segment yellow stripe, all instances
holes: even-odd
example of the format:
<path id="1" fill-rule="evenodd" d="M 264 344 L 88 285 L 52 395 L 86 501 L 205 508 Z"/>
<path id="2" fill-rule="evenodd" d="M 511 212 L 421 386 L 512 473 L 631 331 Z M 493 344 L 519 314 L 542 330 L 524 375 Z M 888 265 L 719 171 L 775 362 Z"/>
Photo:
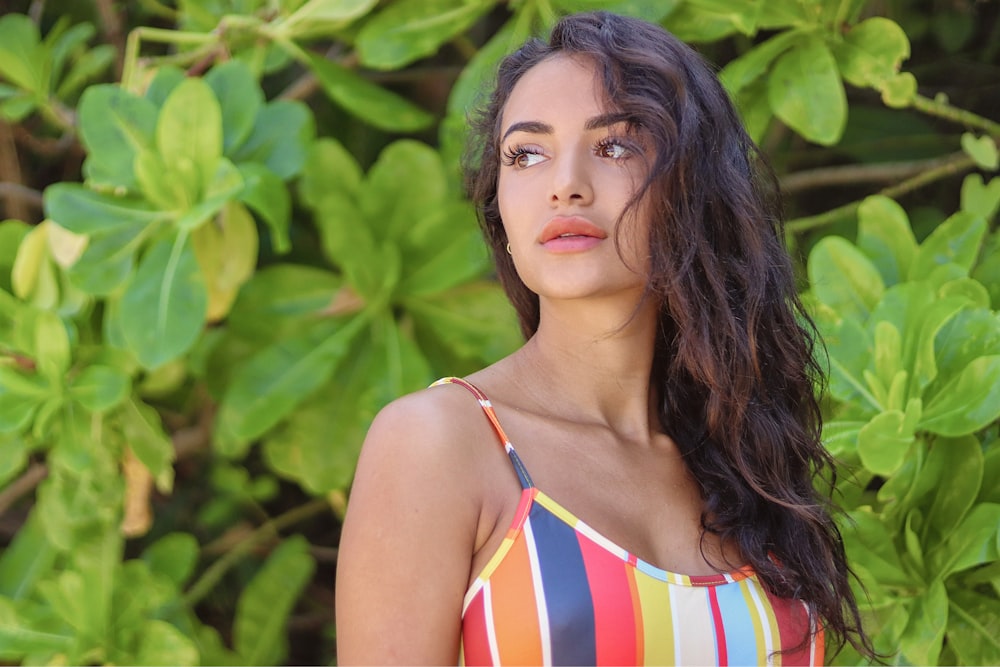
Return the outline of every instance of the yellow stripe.
<path id="1" fill-rule="evenodd" d="M 639 632 L 644 636 L 644 665 L 675 665 L 674 644 L 674 627 L 670 602 L 670 586 L 653 578 L 637 572 L 635 579 L 641 610 L 641 618 L 636 621 L 641 624 Z"/>
<path id="2" fill-rule="evenodd" d="M 756 654 L 756 661 L 758 665 L 764 665 L 767 661 L 763 624 L 749 587 L 755 584 L 755 579 L 742 579 L 738 584 L 752 621 L 753 631 L 755 640 Z"/>
<path id="3" fill-rule="evenodd" d="M 575 528 L 580 520 L 556 502 L 541 492 L 538 492 L 534 501 L 540 504 L 561 520 L 571 527 Z"/>

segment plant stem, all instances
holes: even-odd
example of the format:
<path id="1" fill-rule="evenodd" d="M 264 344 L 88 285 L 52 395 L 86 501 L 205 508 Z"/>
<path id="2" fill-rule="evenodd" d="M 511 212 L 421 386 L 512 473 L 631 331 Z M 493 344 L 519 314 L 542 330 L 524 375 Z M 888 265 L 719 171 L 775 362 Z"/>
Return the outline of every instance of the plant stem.
<path id="1" fill-rule="evenodd" d="M 231 550 L 212 564 L 188 590 L 181 599 L 181 603 L 189 607 L 194 606 L 217 585 L 224 575 L 244 557 L 260 544 L 276 536 L 279 531 L 322 512 L 331 510 L 327 500 L 320 498 L 295 508 L 265 523 L 251 533 Z"/>
<path id="2" fill-rule="evenodd" d="M 4 513 L 10 505 L 17 501 L 20 497 L 32 491 L 48 474 L 48 469 L 45 465 L 38 463 L 34 463 L 16 480 L 12 482 L 0 492 L 0 516 Z"/>
<path id="3" fill-rule="evenodd" d="M 834 166 L 801 171 L 786 175 L 779 179 L 781 191 L 787 195 L 814 188 L 829 186 L 863 183 L 893 181 L 911 176 L 935 168 L 964 153 L 960 152 L 952 155 L 922 160 L 891 162 L 883 162 L 874 164 Z"/>
<path id="4" fill-rule="evenodd" d="M 918 94 L 914 97 L 913 107 L 921 112 L 957 123 L 969 127 L 975 127 L 994 137 L 1000 137 L 1000 124 L 966 110 L 955 107 L 946 102 L 935 99 L 928 98 Z"/>
<path id="5" fill-rule="evenodd" d="M 876 194 L 892 198 L 896 198 L 938 180 L 967 170 L 975 166 L 974 160 L 963 152 L 954 154 L 937 167 L 920 173 L 898 184 L 882 190 Z M 861 199 L 841 206 L 821 214 L 794 219 L 786 223 L 785 229 L 788 234 L 798 233 L 827 225 L 844 218 L 855 214 L 863 199 Z"/>
<path id="6" fill-rule="evenodd" d="M 202 45 L 216 41 L 219 37 L 214 33 L 207 33 L 185 32 L 142 26 L 134 29 L 129 33 L 126 43 L 124 63 L 121 81 L 124 89 L 131 90 L 138 65 L 141 44 L 142 40 L 175 45 Z"/>

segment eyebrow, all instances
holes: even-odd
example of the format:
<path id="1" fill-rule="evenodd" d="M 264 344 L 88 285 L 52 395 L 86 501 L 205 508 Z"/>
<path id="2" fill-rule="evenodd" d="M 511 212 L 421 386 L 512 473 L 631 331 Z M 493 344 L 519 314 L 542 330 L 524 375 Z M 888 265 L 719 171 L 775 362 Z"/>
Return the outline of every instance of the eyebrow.
<path id="1" fill-rule="evenodd" d="M 631 121 L 628 114 L 621 112 L 613 112 L 599 115 L 588 119 L 583 128 L 588 131 L 611 126 L 623 122 L 627 123 Z M 555 131 L 551 125 L 538 121 L 520 121 L 512 124 L 503 134 L 501 142 L 505 140 L 511 134 L 518 131 L 534 134 L 551 134 Z"/>

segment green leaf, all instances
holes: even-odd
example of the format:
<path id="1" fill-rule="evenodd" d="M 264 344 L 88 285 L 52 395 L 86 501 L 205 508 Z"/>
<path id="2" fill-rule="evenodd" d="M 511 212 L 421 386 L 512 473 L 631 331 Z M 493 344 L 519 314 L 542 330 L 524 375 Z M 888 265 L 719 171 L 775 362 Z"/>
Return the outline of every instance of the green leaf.
<path id="1" fill-rule="evenodd" d="M 145 229 L 134 226 L 120 228 L 112 232 L 95 234 L 90 237 L 83 253 L 67 271 L 68 277 L 72 284 L 90 295 L 105 296 L 115 291 L 129 279 L 133 272 L 135 264 L 135 256 L 139 246 L 146 236 Z"/>
<path id="2" fill-rule="evenodd" d="M 119 370 L 113 367 L 95 364 L 87 367 L 69 383 L 69 394 L 88 410 L 92 412 L 105 412 L 116 406 L 124 400 L 130 389 L 130 378 Z"/>
<path id="3" fill-rule="evenodd" d="M 858 421 L 838 421 L 828 420 L 823 422 L 822 440 L 824 446 L 833 457 L 843 459 L 856 451 L 858 434 L 860 430 L 868 422 Z"/>
<path id="4" fill-rule="evenodd" d="M 420 58 L 433 55 L 440 46 L 468 28 L 481 16 L 492 8 L 492 2 L 484 0 L 400 0 L 381 11 L 365 24 L 358 34 L 356 45 L 361 63 L 368 67 L 385 70 L 398 69 Z"/>
<path id="5" fill-rule="evenodd" d="M 289 233 L 292 206 L 290 196 L 284 183 L 280 177 L 262 165 L 254 163 L 245 163 L 239 166 L 244 185 L 239 199 L 261 216 L 271 232 L 271 239 L 276 252 L 285 253 L 292 249 Z"/>
<path id="6" fill-rule="evenodd" d="M 882 585 L 908 587 L 914 584 L 903 567 L 896 547 L 891 539 L 886 539 L 888 535 L 892 535 L 894 531 L 868 510 L 857 510 L 849 512 L 846 524 L 841 527 L 850 562 L 860 564 L 873 575 L 875 581 Z"/>
<path id="7" fill-rule="evenodd" d="M 1000 157 L 995 140 L 989 136 L 985 136 L 977 137 L 970 132 L 964 132 L 961 138 L 961 144 L 962 148 L 976 163 L 981 168 L 991 171 L 996 171 L 1000 165 Z"/>
<path id="8" fill-rule="evenodd" d="M 981 503 L 974 506 L 959 524 L 953 526 L 947 537 L 946 541 L 940 544 L 931 552 L 932 564 L 942 579 L 950 575 L 985 563 L 998 561 L 998 535 L 1000 535 L 1000 503 Z M 959 480 L 958 471 L 953 473 L 949 470 L 948 475 L 954 474 L 953 480 Z"/>
<path id="9" fill-rule="evenodd" d="M 439 215 L 424 217 L 414 228 L 405 240 L 407 244 L 403 249 L 404 270 L 396 296 L 406 296 L 424 294 L 445 290 L 482 275 L 491 265 L 489 254 L 475 220 L 474 212 L 466 202 L 456 202 L 442 205 Z"/>
<path id="10" fill-rule="evenodd" d="M 179 588 L 185 584 L 193 573 L 198 560 L 199 548 L 196 538 L 189 533 L 179 532 L 172 532 L 160 538 L 144 550 L 141 557 L 148 565 L 151 572 L 165 576 Z"/>
<path id="11" fill-rule="evenodd" d="M 78 111 L 80 135 L 88 156 L 84 164 L 84 174 L 89 182 L 104 185 L 125 187 L 130 190 L 135 188 L 137 184 L 133 169 L 134 160 L 139 153 L 152 148 L 158 112 L 154 104 L 147 99 L 135 96 L 115 85 L 103 84 L 88 87 L 81 97 Z"/>
<path id="12" fill-rule="evenodd" d="M 141 630 L 137 633 L 140 638 L 139 649 L 135 656 L 135 665 L 144 666 L 154 666 L 167 664 L 180 666 L 195 665 L 200 665 L 198 649 L 192 640 L 187 637 L 172 625 L 164 621 L 155 619 L 147 619 L 142 622 Z"/>
<path id="13" fill-rule="evenodd" d="M 163 104 L 156 127 L 156 151 L 166 164 L 170 167 L 173 177 L 180 179 L 185 185 L 185 190 L 200 195 L 216 175 L 219 160 L 222 156 L 223 146 L 222 111 L 214 93 L 205 81 L 195 78 L 187 78 L 174 88 Z"/>
<path id="14" fill-rule="evenodd" d="M 975 501 L 978 495 L 983 475 L 984 461 L 981 447 L 976 437 L 966 436 L 959 438 L 939 438 L 934 441 L 931 449 L 939 449 L 939 456 L 935 458 L 942 466 L 944 474 L 951 480 L 961 480 L 961 483 L 950 483 L 939 486 L 927 514 L 925 524 L 927 533 L 934 531 L 937 538 L 947 538 L 959 525 Z"/>
<path id="15" fill-rule="evenodd" d="M 942 645 L 948 614 L 948 595 L 941 579 L 934 579 L 915 601 L 910 611 L 910 618 L 900 639 L 899 649 L 909 664 L 920 665 L 936 665 Z"/>
<path id="16" fill-rule="evenodd" d="M 65 99 L 74 97 L 88 82 L 98 78 L 113 64 L 115 58 L 116 50 L 112 44 L 101 44 L 83 53 L 76 59 L 67 75 L 63 78 L 55 92 L 56 98 Z"/>
<path id="17" fill-rule="evenodd" d="M 143 228 L 163 221 L 169 218 L 169 213 L 154 209 L 141 200 L 98 193 L 79 184 L 66 182 L 54 184 L 45 189 L 44 200 L 46 215 L 60 226 L 74 233 L 84 235 L 113 232 L 128 227 Z"/>
<path id="18" fill-rule="evenodd" d="M 228 155 L 248 138 L 253 130 L 258 113 L 264 104 L 264 94 L 248 65 L 238 60 L 230 60 L 212 68 L 205 76 L 204 80 L 212 90 L 220 105 L 223 135 L 223 153 Z"/>
<path id="19" fill-rule="evenodd" d="M 312 576 L 316 566 L 308 551 L 308 543 L 300 536 L 293 536 L 286 539 L 274 550 L 265 563 L 246 587 L 238 599 L 233 629 L 233 640 L 235 648 L 246 665 L 269 665 L 282 663 L 285 659 L 285 626 L 289 615 L 298 597 Z"/>
<path id="20" fill-rule="evenodd" d="M 312 113 L 306 105 L 297 101 L 277 100 L 260 109 L 252 132 L 243 144 L 239 146 L 231 156 L 232 160 L 240 165 L 249 162 L 262 163 L 269 170 L 286 180 L 295 176 L 301 169 L 315 132 L 313 117 Z"/>
<path id="21" fill-rule="evenodd" d="M 955 437 L 975 432 L 1000 417 L 1000 355 L 991 355 L 977 358 L 966 366 L 956 377 L 946 384 L 932 397 L 927 402 L 920 428 L 942 435 Z"/>
<path id="22" fill-rule="evenodd" d="M 414 332 L 421 349 L 431 362 L 435 372 L 446 375 L 449 371 L 465 373 L 506 356 L 523 344 L 514 312 L 501 288 L 497 284 L 489 282 L 473 282 L 447 291 L 419 297 L 412 297 L 404 300 L 404 306 L 414 319 Z"/>
<path id="23" fill-rule="evenodd" d="M 27 598 L 34 592 L 36 583 L 50 573 L 56 561 L 58 551 L 47 538 L 39 516 L 40 512 L 36 509 L 32 511 L 0 555 L 0 596 L 16 600 Z"/>
<path id="24" fill-rule="evenodd" d="M 40 43 L 38 28 L 30 18 L 23 14 L 13 13 L 0 18 L 0 76 L 19 87 L 33 93 L 38 97 L 43 98 L 48 96 L 51 61 L 46 48 Z"/>
<path id="25" fill-rule="evenodd" d="M 207 317 L 210 322 L 216 322 L 225 318 L 228 314 L 240 288 L 252 275 L 257 264 L 259 243 L 257 228 L 251 215 L 244 206 L 236 202 L 228 203 L 216 219 L 196 229 L 192 235 L 192 243 L 208 292 L 208 302 Z"/>
<path id="26" fill-rule="evenodd" d="M 354 202 L 337 193 L 331 193 L 317 205 L 315 222 L 320 235 L 321 246 L 325 256 L 342 270 L 348 281 L 360 295 L 370 301 L 375 299 L 379 293 L 385 276 L 387 250 L 385 245 L 378 245 L 372 235 L 372 226 L 358 222 L 365 219 Z"/>
<path id="27" fill-rule="evenodd" d="M 325 196 L 334 190 L 351 200 L 359 197 L 364 176 L 354 157 L 335 139 L 325 137 L 319 139 L 312 145 L 298 185 L 298 189 L 302 199 L 309 207 L 316 208 Z"/>
<path id="28" fill-rule="evenodd" d="M 153 244 L 142 259 L 137 272 L 121 299 L 121 323 L 126 342 L 144 367 L 152 369 L 182 355 L 193 345 L 204 325 L 207 309 L 207 291 L 188 236 L 182 233 L 174 237 L 162 239 Z"/>
<path id="29" fill-rule="evenodd" d="M 984 184 L 983 178 L 981 174 L 976 173 L 967 175 L 963 181 L 961 192 L 961 209 L 988 221 L 992 219 L 1000 209 L 1000 178 L 996 177 L 992 178 L 988 184 Z"/>
<path id="30" fill-rule="evenodd" d="M 50 311 L 36 311 L 32 319 L 35 357 L 39 372 L 48 379 L 53 386 L 61 384 L 65 373 L 69 369 L 72 357 L 70 338 L 65 324 L 58 315 Z"/>
<path id="31" fill-rule="evenodd" d="M 331 319 L 319 322 L 299 334 L 280 341 L 262 350 L 236 371 L 223 400 L 216 425 L 217 446 L 223 455 L 236 455 L 242 450 L 242 444 L 264 433 L 286 416 L 328 379 L 350 349 L 350 343 L 365 323 L 365 317 L 358 316 L 347 321 Z"/>
<path id="32" fill-rule="evenodd" d="M 244 181 L 240 172 L 232 162 L 225 158 L 221 158 L 217 163 L 217 167 L 215 175 L 204 192 L 203 199 L 180 215 L 175 222 L 176 227 L 181 230 L 193 230 L 203 225 L 241 195 L 244 189 Z"/>
<path id="33" fill-rule="evenodd" d="M 296 39 L 305 39 L 316 36 L 327 35 L 332 32 L 343 28 L 370 11 L 378 0 L 309 0 L 300 7 L 280 25 L 281 33 Z"/>
<path id="34" fill-rule="evenodd" d="M 384 149 L 368 173 L 359 202 L 363 216 L 367 221 L 376 242 L 399 241 L 415 228 L 426 228 L 425 218 L 431 217 L 430 226 L 445 224 L 432 217 L 440 213 L 440 208 L 447 194 L 447 179 L 438 153 L 425 144 L 411 140 L 400 140 L 391 144 Z"/>
<path id="35" fill-rule="evenodd" d="M 279 264 L 266 267 L 257 272 L 243 288 L 237 298 L 229 317 L 229 325 L 232 331 L 251 341 L 268 343 L 300 330 L 322 316 L 324 312 L 333 305 L 335 297 L 343 283 L 342 278 L 327 270 L 296 264 Z"/>
<path id="36" fill-rule="evenodd" d="M 857 245 L 872 261 L 878 269 L 886 285 L 890 286 L 902 281 L 909 273 L 909 269 L 918 248 L 906 212 L 893 199 L 879 195 L 866 198 L 860 205 L 858 211 L 858 232 Z"/>
<path id="37" fill-rule="evenodd" d="M 723 85 L 731 95 L 735 95 L 761 78 L 776 59 L 805 38 L 799 30 L 789 30 L 782 32 L 755 46 L 745 53 L 728 63 L 719 73 L 719 77 Z"/>
<path id="38" fill-rule="evenodd" d="M 847 113 L 846 97 L 834 58 L 823 40 L 815 38 L 802 41 L 795 49 L 784 52 L 776 61 L 768 80 L 768 95 L 771 106 L 777 116 L 791 128 L 810 141 L 824 145 L 834 145 L 840 138 L 846 125 Z"/>
<path id="39" fill-rule="evenodd" d="M 362 78 L 355 73 L 334 62 L 317 55 L 309 55 L 307 63 L 319 80 L 326 94 L 337 104 L 356 117 L 382 130 L 398 132 L 414 132 L 427 128 L 433 121 L 433 117 L 427 112 L 401 97 Z"/>
<path id="40" fill-rule="evenodd" d="M 910 269 L 909 279 L 916 280 L 928 276 L 937 266 L 953 262 L 969 272 L 976 259 L 986 232 L 986 225 L 982 218 L 963 211 L 959 211 L 940 224 L 921 245 Z"/>
<path id="41" fill-rule="evenodd" d="M 982 283 L 990 294 L 991 306 L 994 310 L 1000 309 L 1000 234 L 993 233 L 988 235 L 979 257 L 979 261 L 972 271 L 972 277 Z M 1000 179 L 994 179 L 999 183 Z"/>
<path id="42" fill-rule="evenodd" d="M 264 444 L 264 456 L 273 469 L 299 483 L 312 494 L 318 495 L 347 488 L 353 478 L 358 455 L 366 432 L 377 413 L 391 398 L 427 386 L 430 374 L 427 364 L 413 340 L 396 326 L 390 317 L 382 317 L 372 325 L 372 337 L 359 337 L 336 373 L 336 377 L 277 428 Z M 337 434 L 333 442 L 328 436 L 332 433 Z"/>
<path id="43" fill-rule="evenodd" d="M 13 602 L 4 598 L 0 598 L 0 658 L 17 662 L 26 655 L 34 653 L 69 654 L 78 642 L 78 638 L 64 628 L 59 628 L 60 632 L 52 632 L 49 628 L 37 629 L 26 623 Z"/>
<path id="44" fill-rule="evenodd" d="M 858 433 L 858 452 L 863 464 L 868 470 L 883 476 L 890 476 L 899 469 L 910 450 L 914 440 L 914 431 L 905 428 L 904 412 L 898 410 L 890 410 L 876 415 Z"/>
<path id="45" fill-rule="evenodd" d="M 910 72 L 904 72 L 889 80 L 883 83 L 881 87 L 881 96 L 884 103 L 890 108 L 895 109 L 908 107 L 912 104 L 916 96 L 917 90 L 917 83 L 915 78 Z"/>
<path id="46" fill-rule="evenodd" d="M 32 228 L 25 223 L 17 220 L 5 220 L 0 223 L 0 290 L 12 292 L 10 277 L 16 258 L 18 247 Z"/>
<path id="47" fill-rule="evenodd" d="M 840 71 L 846 81 L 856 86 L 878 88 L 886 81 L 892 78 L 898 73 L 901 63 L 910 56 L 910 44 L 906 34 L 900 26 L 892 20 L 881 17 L 872 17 L 851 28 L 842 42 L 834 42 L 833 49 Z"/>
<path id="48" fill-rule="evenodd" d="M 955 653 L 958 658 L 957 664 L 972 665 L 1000 665 L 1000 601 L 993 597 L 989 597 L 970 590 L 952 589 L 949 593 L 949 611 L 947 631 L 948 645 Z"/>
<path id="49" fill-rule="evenodd" d="M 159 413 L 147 404 L 132 398 L 125 402 L 121 412 L 122 427 L 128 446 L 139 460 L 149 471 L 156 481 L 158 488 L 165 493 L 171 490 L 173 482 L 173 470 L 172 466 L 175 456 L 174 446 L 163 428 Z"/>
<path id="50" fill-rule="evenodd" d="M 824 303 L 845 317 L 851 317 L 862 323 L 866 321 L 871 311 L 879 301 L 884 289 L 882 278 L 875 266 L 858 248 L 843 238 L 832 236 L 823 237 L 813 248 L 808 258 L 808 276 L 813 293 Z"/>

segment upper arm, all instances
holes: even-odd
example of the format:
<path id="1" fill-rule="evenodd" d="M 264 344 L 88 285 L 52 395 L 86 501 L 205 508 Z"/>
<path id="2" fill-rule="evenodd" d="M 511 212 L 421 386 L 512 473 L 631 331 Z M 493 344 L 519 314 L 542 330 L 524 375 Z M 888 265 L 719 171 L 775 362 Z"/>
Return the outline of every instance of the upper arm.
<path id="1" fill-rule="evenodd" d="M 337 572 L 336 601 L 338 660 L 341 664 L 378 663 L 432 664 L 457 663 L 463 598 L 468 582 L 481 500 L 476 495 L 477 484 L 471 479 L 469 458 L 475 447 L 462 447 L 453 415 L 448 415 L 441 399 L 447 391 L 432 397 L 429 392 L 410 396 L 388 405 L 375 419 L 362 449 L 341 538 Z"/>

